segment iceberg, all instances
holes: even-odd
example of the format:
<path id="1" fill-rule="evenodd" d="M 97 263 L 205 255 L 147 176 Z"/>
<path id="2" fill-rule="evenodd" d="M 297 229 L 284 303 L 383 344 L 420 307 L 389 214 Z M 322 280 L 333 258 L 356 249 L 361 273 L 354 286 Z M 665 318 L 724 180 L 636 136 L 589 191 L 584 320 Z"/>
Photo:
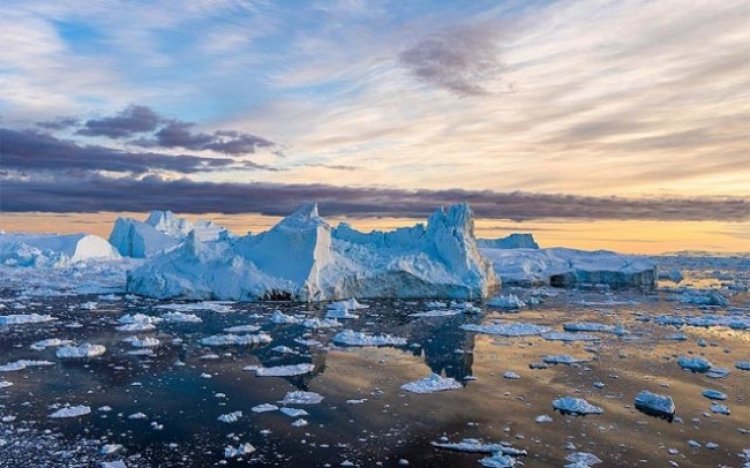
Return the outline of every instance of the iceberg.
<path id="1" fill-rule="evenodd" d="M 655 287 L 657 276 L 657 264 L 652 260 L 641 256 L 625 255 L 609 251 L 587 251 L 564 248 L 534 249 L 505 249 L 482 247 L 480 252 L 493 262 L 496 275 L 506 284 L 525 286 L 547 285 L 557 287 L 568 287 L 585 284 L 606 284 L 613 287 L 637 287 L 651 289 Z"/>
<path id="2" fill-rule="evenodd" d="M 102 345 L 86 343 L 80 346 L 63 346 L 56 349 L 56 357 L 63 359 L 81 359 L 102 356 L 106 351 L 106 347 Z"/>
<path id="3" fill-rule="evenodd" d="M 90 407 L 82 405 L 78 405 L 80 406 L 66 407 L 58 410 L 48 416 L 49 418 L 53 418 L 57 419 L 62 418 L 67 418 L 78 417 L 90 414 L 91 412 Z"/>
<path id="4" fill-rule="evenodd" d="M 437 374 L 433 373 L 430 376 L 401 385 L 401 389 L 412 393 L 423 394 L 445 391 L 455 390 L 463 388 L 462 384 L 453 378 L 449 377 L 443 377 Z"/>
<path id="5" fill-rule="evenodd" d="M 194 224 L 187 220 L 177 217 L 170 211 L 152 211 L 145 222 L 140 221 L 130 218 L 118 218 L 115 222 L 109 238 L 110 243 L 117 249 L 122 256 L 138 258 L 145 258 L 177 246 L 192 234 L 202 240 L 214 240 L 224 235 L 229 235 L 227 230 L 208 221 L 199 221 Z"/>
<path id="6" fill-rule="evenodd" d="M 13 267 L 61 267 L 91 260 L 114 260 L 120 257 L 116 249 L 107 241 L 99 236 L 87 234 L 42 234 L 18 233 L 16 234 L 0 234 L 0 264 Z"/>
<path id="7" fill-rule="evenodd" d="M 478 239 L 477 242 L 480 248 L 509 249 L 539 249 L 539 246 L 533 237 L 533 235 L 529 233 L 513 233 L 506 237 L 494 239 Z"/>
<path id="8" fill-rule="evenodd" d="M 353 297 L 370 298 L 392 297 L 407 298 L 450 298 L 463 300 L 484 298 L 499 284 L 490 263 L 481 255 L 474 238 L 472 213 L 467 204 L 438 209 L 429 219 L 427 224 L 385 232 L 361 233 L 343 224 L 334 229 L 318 214 L 317 204 L 306 204 L 264 233 L 233 238 L 222 236 L 214 240 L 205 240 L 191 233 L 181 245 L 148 259 L 143 266 L 128 274 L 127 291 L 155 298 L 214 299 L 251 301 L 258 300 L 334 301 Z"/>
<path id="9" fill-rule="evenodd" d="M 560 398 L 553 401 L 553 408 L 561 412 L 561 414 L 583 415 L 592 414 L 602 414 L 604 409 L 591 404 L 585 399 L 567 396 L 566 397 Z"/>
<path id="10" fill-rule="evenodd" d="M 357 332 L 347 329 L 336 334 L 332 339 L 335 344 L 343 346 L 363 347 L 372 346 L 376 347 L 387 346 L 406 346 L 407 340 L 404 338 L 393 336 L 387 334 L 377 335 L 373 335 L 362 332 Z"/>
<path id="11" fill-rule="evenodd" d="M 679 366 L 684 370 L 688 370 L 694 373 L 705 373 L 712 369 L 713 365 L 711 362 L 704 358 L 699 357 L 695 357 L 679 356 L 677 361 Z"/>

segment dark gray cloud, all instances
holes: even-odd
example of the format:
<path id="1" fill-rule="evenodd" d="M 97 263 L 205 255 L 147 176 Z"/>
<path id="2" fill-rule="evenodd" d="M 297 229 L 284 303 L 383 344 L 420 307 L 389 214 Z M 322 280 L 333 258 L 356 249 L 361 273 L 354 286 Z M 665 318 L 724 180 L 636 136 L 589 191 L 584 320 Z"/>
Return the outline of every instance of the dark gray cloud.
<path id="1" fill-rule="evenodd" d="M 78 126 L 79 122 L 79 119 L 72 117 L 61 117 L 56 119 L 51 120 L 37 123 L 37 126 L 44 129 L 57 131 L 58 130 L 62 130 L 73 127 Z"/>
<path id="2" fill-rule="evenodd" d="M 228 154 L 237 155 L 254 153 L 258 148 L 273 147 L 274 143 L 265 139 L 248 133 L 228 130 L 221 130 L 210 134 L 193 131 L 194 123 L 172 120 L 157 131 L 152 138 L 146 138 L 133 141 L 131 143 L 145 147 L 180 148 L 191 150 L 210 150 Z"/>
<path id="3" fill-rule="evenodd" d="M 39 171 L 107 171 L 143 174 L 155 171 L 173 171 L 185 174 L 231 168 L 260 169 L 272 169 L 246 160 L 239 161 L 231 158 L 210 158 L 187 155 L 169 155 L 146 151 L 132 152 L 95 145 L 84 146 L 69 140 L 60 139 L 54 136 L 31 130 L 0 129 L 0 168 L 33 174 Z"/>
<path id="4" fill-rule="evenodd" d="M 580 219 L 606 219 L 703 220 L 739 221 L 750 219 L 750 204 L 747 200 L 702 198 L 684 199 L 634 199 L 527 193 L 522 192 L 500 193 L 491 191 L 449 190 L 422 190 L 412 191 L 396 189 L 338 187 L 324 184 L 212 183 L 186 180 L 164 180 L 153 175 L 140 179 L 114 179 L 98 176 L 76 179 L 63 176 L 51 181 L 13 179 L 6 177 L 0 184 L 0 196 L 3 211 L 95 212 L 100 211 L 146 211 L 156 209 L 168 209 L 185 213 L 260 213 L 270 215 L 286 215 L 305 201 L 319 201 L 323 215 L 426 217 L 437 207 L 460 202 L 469 202 L 477 216 L 484 218 L 523 220 L 553 218 Z"/>
<path id="5" fill-rule="evenodd" d="M 131 137 L 135 135 L 155 131 L 164 120 L 161 116 L 148 107 L 140 105 L 131 105 L 119 113 L 113 116 L 96 119 L 87 120 L 82 128 L 76 133 L 85 136 L 102 136 L 114 139 L 127 138 Z"/>
<path id="6" fill-rule="evenodd" d="M 429 36 L 400 54 L 399 59 L 400 63 L 419 79 L 435 86 L 463 95 L 478 95 L 486 92 L 483 86 L 484 80 L 496 76 L 501 66 L 498 42 L 499 36 L 499 26 L 492 23 L 481 24 L 445 30 Z"/>

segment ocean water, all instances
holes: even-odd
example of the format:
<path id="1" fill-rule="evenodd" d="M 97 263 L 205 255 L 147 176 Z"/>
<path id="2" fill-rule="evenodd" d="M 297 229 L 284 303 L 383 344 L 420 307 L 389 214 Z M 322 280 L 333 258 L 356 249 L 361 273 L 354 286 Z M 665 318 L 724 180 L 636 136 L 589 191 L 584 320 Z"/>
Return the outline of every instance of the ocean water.
<path id="1" fill-rule="evenodd" d="M 18 298 L 6 290 L 1 313 L 50 314 L 58 320 L 43 323 L 0 327 L 0 365 L 22 359 L 49 360 L 53 365 L 0 373 L 12 385 L 0 390 L 0 467 L 97 466 L 103 461 L 121 460 L 129 467 L 162 466 L 338 466 L 349 461 L 355 466 L 473 466 L 490 454 L 464 453 L 433 447 L 432 442 L 478 439 L 486 443 L 504 442 L 529 453 L 516 458 L 526 466 L 561 467 L 573 452 L 590 452 L 603 461 L 599 466 L 743 466 L 742 450 L 750 448 L 750 372 L 735 368 L 736 361 L 750 361 L 750 331 L 727 328 L 656 325 L 654 318 L 662 315 L 701 316 L 712 314 L 748 317 L 750 298 L 746 292 L 731 296 L 732 307 L 706 308 L 676 302 L 671 292 L 564 290 L 547 289 L 534 292 L 543 302 L 517 312 L 500 311 L 478 304 L 483 313 L 461 313 L 447 317 L 409 317 L 435 308 L 418 301 L 365 301 L 371 308 L 354 312 L 361 318 L 341 320 L 341 327 L 312 330 L 300 324 L 274 324 L 268 319 L 275 310 L 302 317 L 324 317 L 323 305 L 291 304 L 226 304 L 218 310 L 193 310 L 202 323 L 159 323 L 153 332 L 130 333 L 116 331 L 121 315 L 139 313 L 158 316 L 168 311 L 156 307 L 165 303 L 138 299 L 103 300 L 96 296 Z M 594 341 L 553 342 L 540 336 L 504 337 L 462 330 L 464 324 L 490 324 L 497 320 L 535 324 L 561 332 L 563 323 L 588 321 L 621 326 L 628 334 L 587 333 L 598 338 Z M 230 326 L 256 324 L 273 338 L 270 345 L 205 347 L 199 341 Z M 107 351 L 100 357 L 71 361 L 56 359 L 54 347 L 38 352 L 28 346 L 47 337 L 106 345 Z M 277 404 L 289 391 L 313 391 L 325 397 L 316 405 L 287 405 L 307 411 L 305 426 L 292 425 L 297 419 L 275 411 L 255 415 L 250 408 L 265 403 Z M 330 338 L 343 328 L 406 338 L 406 347 L 345 347 L 333 345 Z M 641 389 L 672 396 L 677 407 L 673 421 L 645 415 L 634 408 L 634 398 Z M 426 377 L 432 373 L 458 380 L 464 387 L 439 393 L 413 394 L 400 389 L 403 384 Z M 563 396 L 581 397 L 604 410 L 602 415 L 572 416 L 553 411 L 552 401 Z M 731 371 L 724 379 L 683 371 L 676 362 L 679 356 L 704 357 L 715 366 Z M 271 366 L 312 363 L 312 373 L 291 377 L 256 377 L 246 366 Z M 160 339 L 152 357 L 127 354 L 136 349 L 122 339 L 133 335 Z M 534 369 L 529 366 L 552 354 L 567 354 L 588 362 Z M 47 416 L 64 405 L 89 405 L 92 414 L 67 419 L 52 419 Z M 728 416 L 711 412 L 711 401 L 701 394 L 707 388 L 727 393 Z M 239 458 L 224 458 L 225 447 L 249 442 L 257 451 Z M 242 411 L 237 423 L 223 423 L 219 415 Z M 112 454 L 100 454 L 103 444 L 120 444 L 123 448 Z M 298 343 L 299 338 L 318 340 L 321 346 Z M 529 298 L 528 289 L 505 291 Z M 508 370 L 521 376 L 517 380 L 502 377 Z M 289 347 L 294 353 L 275 352 L 277 345 Z M 552 422 L 535 422 L 540 415 L 550 416 Z M 147 415 L 142 419 L 128 418 L 137 412 Z"/>

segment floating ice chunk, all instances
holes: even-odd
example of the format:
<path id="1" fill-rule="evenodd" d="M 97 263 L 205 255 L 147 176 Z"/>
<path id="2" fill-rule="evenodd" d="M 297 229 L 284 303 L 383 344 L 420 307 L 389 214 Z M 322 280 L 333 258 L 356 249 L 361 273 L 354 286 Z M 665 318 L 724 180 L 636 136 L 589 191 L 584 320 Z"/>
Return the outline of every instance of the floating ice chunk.
<path id="1" fill-rule="evenodd" d="M 201 323 L 202 319 L 194 314 L 190 314 L 176 311 L 172 311 L 161 315 L 161 319 L 166 322 L 171 323 Z"/>
<path id="2" fill-rule="evenodd" d="M 526 303 L 517 296 L 513 294 L 506 295 L 496 296 L 487 301 L 487 306 L 497 308 L 513 310 L 522 308 L 526 306 Z"/>
<path id="3" fill-rule="evenodd" d="M 679 356 L 678 359 L 678 363 L 681 368 L 696 373 L 704 373 L 710 370 L 713 366 L 711 362 L 704 358 L 699 357 L 695 357 Z"/>
<path id="4" fill-rule="evenodd" d="M 53 363 L 48 361 L 40 360 L 19 360 L 14 362 L 8 363 L 4 365 L 0 365 L 0 372 L 8 372 L 22 370 L 31 367 L 51 366 Z"/>
<path id="5" fill-rule="evenodd" d="M 308 424 L 307 420 L 306 420 L 302 418 L 295 420 L 292 424 L 292 426 L 297 427 L 303 427 L 308 425 Z"/>
<path id="6" fill-rule="evenodd" d="M 147 419 L 147 415 L 142 412 L 135 412 L 137 413 L 130 414 L 128 417 L 128 419 L 134 420 L 138 420 Z"/>
<path id="7" fill-rule="evenodd" d="M 63 359 L 81 359 L 102 356 L 106 351 L 106 347 L 102 345 L 86 343 L 79 346 L 65 346 L 57 348 L 56 353 L 56 357 Z"/>
<path id="8" fill-rule="evenodd" d="M 731 413 L 730 409 L 726 406 L 721 404 L 716 403 L 712 403 L 711 408 L 710 408 L 713 413 L 724 415 L 730 415 Z"/>
<path id="9" fill-rule="evenodd" d="M 484 458 L 479 460 L 479 463 L 483 466 L 489 468 L 511 468 L 515 466 L 517 462 L 515 458 L 501 453 L 497 453 L 489 457 Z"/>
<path id="10" fill-rule="evenodd" d="M 462 452 L 475 453 L 499 453 L 517 456 L 527 455 L 527 451 L 522 449 L 515 448 L 505 443 L 485 443 L 478 439 L 472 438 L 465 438 L 458 442 L 449 442 L 447 438 L 443 438 L 438 442 L 430 442 L 433 446 L 444 449 Z"/>
<path id="11" fill-rule="evenodd" d="M 665 271 L 660 271 L 658 277 L 661 280 L 666 280 L 671 281 L 675 283 L 680 283 L 684 278 L 683 274 L 677 269 L 672 269 Z"/>
<path id="12" fill-rule="evenodd" d="M 242 411 L 236 411 L 234 412 L 220 415 L 217 419 L 221 422 L 228 423 L 234 423 L 238 421 L 243 415 Z"/>
<path id="13" fill-rule="evenodd" d="M 521 378 L 520 375 L 514 372 L 510 371 L 506 371 L 503 375 L 503 378 L 512 380 Z"/>
<path id="14" fill-rule="evenodd" d="M 702 305 L 709 305 L 726 307 L 730 304 L 727 298 L 717 291 L 711 290 L 689 290 L 684 292 L 679 298 L 680 302 L 687 304 Z"/>
<path id="15" fill-rule="evenodd" d="M 134 347 L 139 348 L 150 348 L 159 346 L 161 343 L 159 339 L 151 337 L 140 338 L 136 336 L 132 336 L 122 340 L 129 343 Z"/>
<path id="16" fill-rule="evenodd" d="M 210 336 L 200 340 L 200 343 L 205 346 L 247 346 L 270 343 L 272 340 L 271 336 L 265 333 L 260 333 L 258 334 L 237 335 L 231 334 L 223 334 Z"/>
<path id="17" fill-rule="evenodd" d="M 242 333 L 254 333 L 260 330 L 261 328 L 260 326 L 252 325 L 241 325 L 224 328 L 224 332 L 233 334 Z"/>
<path id="18" fill-rule="evenodd" d="M 50 315 L 42 315 L 34 313 L 30 314 L 24 314 L 4 315 L 0 316 L 0 325 L 12 325 L 31 324 L 47 322 L 57 320 L 56 318 Z"/>
<path id="19" fill-rule="evenodd" d="M 428 377 L 404 384 L 401 387 L 403 390 L 414 393 L 422 394 L 461 389 L 464 386 L 459 382 L 452 378 L 443 378 L 442 376 L 433 373 Z"/>
<path id="20" fill-rule="evenodd" d="M 445 317 L 458 315 L 464 312 L 464 310 L 456 309 L 435 309 L 427 311 L 409 314 L 409 317 L 424 318 Z"/>
<path id="21" fill-rule="evenodd" d="M 666 336 L 665 337 L 666 340 L 675 341 L 687 341 L 688 339 L 687 335 L 681 332 L 670 334 Z"/>
<path id="22" fill-rule="evenodd" d="M 287 393 L 284 399 L 278 402 L 284 405 L 288 405 L 303 404 L 303 405 L 318 404 L 325 398 L 318 393 L 305 391 L 293 391 Z"/>
<path id="23" fill-rule="evenodd" d="M 237 446 L 236 448 L 232 446 L 227 446 L 224 451 L 224 458 L 235 458 L 254 453 L 256 450 L 252 444 L 248 443 L 244 443 Z"/>
<path id="24" fill-rule="evenodd" d="M 128 314 L 121 316 L 118 320 L 119 323 L 124 324 L 147 323 L 148 324 L 157 324 L 163 320 L 159 317 L 151 316 L 139 313 L 133 314 L 135 315 Z"/>
<path id="25" fill-rule="evenodd" d="M 251 410 L 252 412 L 257 413 L 262 413 L 275 411 L 279 409 L 279 407 L 275 405 L 266 403 L 262 404 L 261 404 L 254 406 Z"/>
<path id="26" fill-rule="evenodd" d="M 540 415 L 535 418 L 535 422 L 538 423 L 549 423 L 553 422 L 553 419 L 548 415 Z"/>
<path id="27" fill-rule="evenodd" d="M 572 323 L 566 323 L 562 326 L 564 330 L 570 332 L 586 332 L 609 333 L 620 335 L 624 335 L 628 332 L 620 326 L 615 326 L 594 322 L 574 322 Z"/>
<path id="28" fill-rule="evenodd" d="M 519 322 L 497 321 L 492 324 L 488 325 L 466 324 L 461 326 L 463 330 L 481 333 L 504 336 L 511 337 L 516 337 L 540 335 L 551 330 L 547 327 L 541 326 L 529 323 Z"/>
<path id="29" fill-rule="evenodd" d="M 734 364 L 737 369 L 746 371 L 750 371 L 750 361 L 738 361 Z"/>
<path id="30" fill-rule="evenodd" d="M 275 366 L 276 367 L 261 367 L 253 369 L 256 376 L 263 377 L 280 377 L 302 375 L 312 372 L 315 366 L 309 363 L 300 363 L 302 364 Z"/>
<path id="31" fill-rule="evenodd" d="M 333 342 L 339 345 L 348 346 L 405 346 L 407 342 L 406 338 L 397 337 L 386 334 L 378 335 L 372 335 L 362 332 L 356 332 L 350 329 L 348 329 L 336 334 L 332 339 Z"/>
<path id="32" fill-rule="evenodd" d="M 642 412 L 649 415 L 667 418 L 670 420 L 672 419 L 676 410 L 674 402 L 670 396 L 658 394 L 643 390 L 635 396 L 635 407 Z"/>
<path id="33" fill-rule="evenodd" d="M 359 316 L 351 313 L 351 311 L 365 309 L 369 308 L 369 305 L 359 303 L 355 298 L 343 301 L 340 301 L 328 304 L 326 318 L 339 319 L 355 319 Z"/>
<path id="34" fill-rule="evenodd" d="M 3 389 L 12 386 L 13 384 L 12 382 L 5 380 L 0 380 L 0 389 Z"/>
<path id="35" fill-rule="evenodd" d="M 56 411 L 48 416 L 50 418 L 70 418 L 83 416 L 91 413 L 91 408 L 88 406 L 81 405 L 75 406 L 62 408 Z"/>
<path id="36" fill-rule="evenodd" d="M 114 461 L 103 461 L 101 464 L 101 468 L 127 468 L 127 465 L 121 460 L 116 460 Z"/>
<path id="37" fill-rule="evenodd" d="M 551 332 L 544 333 L 540 336 L 546 340 L 551 341 L 564 341 L 568 342 L 579 341 L 596 341 L 600 339 L 599 337 L 586 333 L 566 332 L 551 331 Z"/>
<path id="38" fill-rule="evenodd" d="M 709 389 L 707 389 L 702 392 L 703 396 L 709 399 L 722 401 L 727 399 L 727 394 L 717 390 Z"/>
<path id="39" fill-rule="evenodd" d="M 310 329 L 316 329 L 333 328 L 341 326 L 341 323 L 334 319 L 327 319 L 310 318 L 302 320 L 302 324 L 303 326 Z"/>
<path id="40" fill-rule="evenodd" d="M 292 418 L 296 418 L 309 415 L 309 414 L 306 410 L 297 408 L 283 407 L 284 408 L 280 408 L 280 412 L 287 416 L 291 417 Z"/>
<path id="41" fill-rule="evenodd" d="M 143 348 L 141 349 L 131 350 L 126 352 L 127 355 L 136 356 L 147 357 L 154 356 L 156 355 L 154 351 L 152 349 L 148 348 Z"/>
<path id="42" fill-rule="evenodd" d="M 37 351 L 41 351 L 47 348 L 52 347 L 57 347 L 67 345 L 73 342 L 70 340 L 63 340 L 56 338 L 47 339 L 38 341 L 30 345 L 30 348 Z"/>
<path id="43" fill-rule="evenodd" d="M 282 354 L 299 354 L 299 352 L 295 351 L 295 350 L 287 346 L 284 345 L 280 345 L 270 349 L 272 350 L 270 351 L 276 352 Z"/>
<path id="44" fill-rule="evenodd" d="M 570 355 L 564 354 L 559 354 L 555 355 L 548 355 L 543 357 L 542 361 L 549 364 L 561 364 L 570 365 L 578 363 L 589 362 L 591 359 L 583 358 L 577 358 Z"/>
<path id="45" fill-rule="evenodd" d="M 279 310 L 275 310 L 269 319 L 272 323 L 277 324 L 295 324 L 301 321 L 299 318 L 285 314 Z"/>
<path id="46" fill-rule="evenodd" d="M 602 414 L 604 409 L 593 405 L 584 399 L 574 397 L 566 396 L 553 401 L 553 408 L 561 412 L 561 414 L 583 415 L 592 414 Z"/>
<path id="47" fill-rule="evenodd" d="M 724 378 L 728 376 L 730 372 L 730 370 L 726 368 L 723 368 L 713 367 L 710 369 L 705 373 L 706 377 L 717 379 Z"/>
<path id="48" fill-rule="evenodd" d="M 200 302 L 184 303 L 173 303 L 157 305 L 155 308 L 160 309 L 166 309 L 183 312 L 202 311 L 212 311 L 218 313 L 228 313 L 234 310 L 232 307 L 233 302 L 229 301 L 198 301 Z"/>
<path id="49" fill-rule="evenodd" d="M 123 448 L 123 446 L 119 444 L 105 444 L 100 448 L 99 453 L 103 455 L 110 455 L 114 453 L 115 453 Z"/>
<path id="50" fill-rule="evenodd" d="M 573 463 L 574 468 L 585 468 L 594 465 L 602 463 L 602 461 L 600 458 L 593 454 L 585 452 L 575 452 L 566 456 L 565 460 Z"/>
<path id="51" fill-rule="evenodd" d="M 440 301 L 428 301 L 423 304 L 427 308 L 444 308 L 448 307 L 448 304 L 444 302 Z"/>

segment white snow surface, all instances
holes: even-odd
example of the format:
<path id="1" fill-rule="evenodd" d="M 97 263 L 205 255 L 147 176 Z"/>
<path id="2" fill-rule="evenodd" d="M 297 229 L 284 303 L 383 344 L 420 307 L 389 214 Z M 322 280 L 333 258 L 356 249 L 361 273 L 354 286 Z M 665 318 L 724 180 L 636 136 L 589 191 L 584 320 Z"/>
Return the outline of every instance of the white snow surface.
<path id="1" fill-rule="evenodd" d="M 472 213 L 467 204 L 438 209 L 429 219 L 427 224 L 385 232 L 361 233 L 344 224 L 334 229 L 318 214 L 317 205 L 308 203 L 264 233 L 234 238 L 224 236 L 214 240 L 204 240 L 192 235 L 179 247 L 151 258 L 140 268 L 128 275 L 127 291 L 158 298 L 167 298 L 245 300 L 288 298 L 304 301 L 338 300 L 353 297 L 371 298 L 384 297 L 418 298 L 435 297 L 470 299 L 485 297 L 498 283 L 490 263 L 482 257 L 474 239 Z"/>
<path id="2" fill-rule="evenodd" d="M 511 249 L 481 248 L 481 253 L 493 262 L 496 275 L 506 284 L 516 284 L 524 286 L 535 285 L 571 286 L 579 284 L 606 284 L 622 288 L 627 286 L 653 288 L 657 278 L 657 264 L 652 260 L 642 256 L 626 255 L 604 250 L 587 251 L 565 248 L 533 249 Z"/>

